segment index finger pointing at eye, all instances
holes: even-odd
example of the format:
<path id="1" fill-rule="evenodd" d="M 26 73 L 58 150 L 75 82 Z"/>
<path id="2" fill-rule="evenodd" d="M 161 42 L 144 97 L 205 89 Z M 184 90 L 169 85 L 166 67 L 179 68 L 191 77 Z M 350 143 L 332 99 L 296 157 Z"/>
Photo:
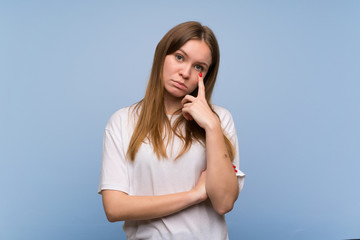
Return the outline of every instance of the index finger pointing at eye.
<path id="1" fill-rule="evenodd" d="M 205 88 L 203 80 L 202 74 L 200 71 L 198 79 L 198 98 L 199 96 L 201 97 L 205 97 Z"/>

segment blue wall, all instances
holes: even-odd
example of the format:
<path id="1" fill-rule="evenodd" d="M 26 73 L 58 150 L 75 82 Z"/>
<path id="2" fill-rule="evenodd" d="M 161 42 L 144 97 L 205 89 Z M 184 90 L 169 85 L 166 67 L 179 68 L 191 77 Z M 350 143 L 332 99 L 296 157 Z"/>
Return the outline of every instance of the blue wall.
<path id="1" fill-rule="evenodd" d="M 103 130 L 112 113 L 139 100 L 144 93 L 156 44 L 170 28 L 183 21 L 196 20 L 212 28 L 218 38 L 221 50 L 221 67 L 213 99 L 214 103 L 228 108 L 233 114 L 238 131 L 242 170 L 247 174 L 245 186 L 233 210 L 227 217 L 231 239 L 335 239 L 360 238 L 360 110 L 360 26 L 360 1 L 203 1 L 84 1 L 8 1 L 0 1 L 0 151 L 0 176 L 1 186 L 0 209 L 0 239 L 124 239 L 121 223 L 108 223 L 103 211 L 101 196 L 96 194 L 100 173 Z"/>

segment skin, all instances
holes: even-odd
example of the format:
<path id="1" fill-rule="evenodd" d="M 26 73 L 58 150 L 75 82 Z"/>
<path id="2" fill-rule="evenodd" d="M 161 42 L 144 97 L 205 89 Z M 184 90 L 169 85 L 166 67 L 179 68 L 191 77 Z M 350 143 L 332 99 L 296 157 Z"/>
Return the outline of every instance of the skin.
<path id="1" fill-rule="evenodd" d="M 202 77 L 199 77 L 198 86 L 199 89 L 197 98 L 187 94 L 182 101 L 182 111 L 184 115 L 189 115 L 206 131 L 206 157 L 207 161 L 206 180 L 205 186 L 207 195 L 210 199 L 215 210 L 222 215 L 230 211 L 233 207 L 233 205 L 237 198 L 239 191 L 237 178 L 234 172 L 231 162 L 229 158 L 224 140 L 220 121 L 212 111 L 207 103 L 205 96 L 205 89 Z"/>
<path id="2" fill-rule="evenodd" d="M 164 93 L 164 100 L 167 114 L 171 114 L 183 106 L 181 102 L 185 95 L 189 94 L 195 90 L 198 85 L 198 76 L 201 71 L 203 76 L 205 76 L 211 63 L 211 51 L 205 42 L 198 40 L 189 40 L 178 50 L 171 54 L 166 56 L 164 63 L 163 78 L 163 82 L 165 90 Z"/>
<path id="3" fill-rule="evenodd" d="M 222 215 L 230 211 L 238 195 L 238 182 L 230 160 L 228 156 L 220 121 L 217 117 L 211 110 L 205 98 L 205 87 L 203 82 L 203 78 L 206 74 L 211 63 L 211 51 L 205 42 L 198 40 L 188 40 L 179 50 L 172 54 L 166 56 L 163 69 L 164 99 L 167 114 L 172 114 L 181 107 L 185 118 L 190 121 L 195 121 L 206 131 L 206 148 L 207 170 L 202 173 L 195 187 L 190 191 L 158 196 L 130 196 L 123 192 L 112 190 L 103 190 L 102 192 L 104 209 L 107 217 L 110 222 L 129 220 L 143 220 L 156 218 L 166 216 L 175 213 L 195 204 L 197 204 L 209 198 L 216 212 Z M 198 97 L 187 95 L 194 91 L 198 86 Z M 202 77 L 198 76 L 201 71 Z"/>
<path id="4" fill-rule="evenodd" d="M 182 106 L 182 113 L 187 120 L 194 120 L 206 131 L 206 153 L 207 159 L 206 192 L 211 201 L 214 208 L 219 214 L 224 214 L 232 209 L 233 205 L 237 198 L 238 194 L 238 182 L 233 170 L 231 162 L 228 156 L 219 119 L 212 111 L 207 102 L 205 96 L 205 87 L 202 79 L 207 75 L 208 68 L 211 64 L 211 51 L 207 44 L 203 41 L 197 40 L 191 40 L 186 43 L 177 51 L 173 54 L 166 56 L 164 64 L 163 81 L 165 88 L 165 95 L 164 99 L 167 113 L 171 114 Z M 198 96 L 194 97 L 188 94 L 192 92 L 198 86 Z M 200 71 L 202 76 L 200 77 Z"/>

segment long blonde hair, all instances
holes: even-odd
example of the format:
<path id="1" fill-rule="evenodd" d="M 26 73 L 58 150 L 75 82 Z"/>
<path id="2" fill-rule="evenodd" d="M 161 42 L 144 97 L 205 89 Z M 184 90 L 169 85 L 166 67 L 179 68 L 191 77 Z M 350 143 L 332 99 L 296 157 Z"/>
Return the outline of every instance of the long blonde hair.
<path id="1" fill-rule="evenodd" d="M 154 151 L 158 158 L 162 157 L 167 159 L 167 154 L 166 149 L 173 134 L 180 138 L 184 144 L 182 149 L 175 159 L 177 159 L 183 154 L 188 151 L 194 139 L 195 140 L 205 144 L 205 131 L 194 121 L 187 121 L 181 114 L 176 120 L 172 127 L 165 111 L 164 98 L 164 86 L 162 80 L 163 67 L 166 56 L 175 52 L 188 41 L 193 39 L 202 40 L 209 46 L 212 56 L 212 62 L 204 79 L 206 100 L 213 111 L 216 114 L 210 102 L 218 71 L 220 56 L 218 43 L 212 30 L 206 26 L 202 26 L 199 22 L 189 21 L 178 25 L 168 31 L 158 44 L 155 51 L 151 73 L 144 98 L 135 105 L 134 111 L 140 112 L 139 117 L 128 148 L 127 155 L 134 162 L 136 154 L 144 140 L 147 138 L 152 145 Z M 224 135 L 225 142 L 231 161 L 234 157 L 234 148 L 228 138 Z M 185 135 L 180 127 L 185 123 Z M 197 89 L 190 95 L 197 96 Z M 164 136 L 167 136 L 167 141 L 165 145 Z M 180 109 L 175 113 L 181 113 Z"/>

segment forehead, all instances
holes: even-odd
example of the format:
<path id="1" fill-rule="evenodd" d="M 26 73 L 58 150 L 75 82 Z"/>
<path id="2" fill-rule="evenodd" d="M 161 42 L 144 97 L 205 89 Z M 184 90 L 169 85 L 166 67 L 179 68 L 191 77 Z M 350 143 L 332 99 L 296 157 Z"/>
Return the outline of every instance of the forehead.
<path id="1" fill-rule="evenodd" d="M 195 61 L 204 62 L 210 65 L 212 61 L 211 52 L 211 51 L 208 45 L 204 41 L 200 40 L 189 40 L 178 50 L 183 51 L 188 55 L 188 57 Z"/>

